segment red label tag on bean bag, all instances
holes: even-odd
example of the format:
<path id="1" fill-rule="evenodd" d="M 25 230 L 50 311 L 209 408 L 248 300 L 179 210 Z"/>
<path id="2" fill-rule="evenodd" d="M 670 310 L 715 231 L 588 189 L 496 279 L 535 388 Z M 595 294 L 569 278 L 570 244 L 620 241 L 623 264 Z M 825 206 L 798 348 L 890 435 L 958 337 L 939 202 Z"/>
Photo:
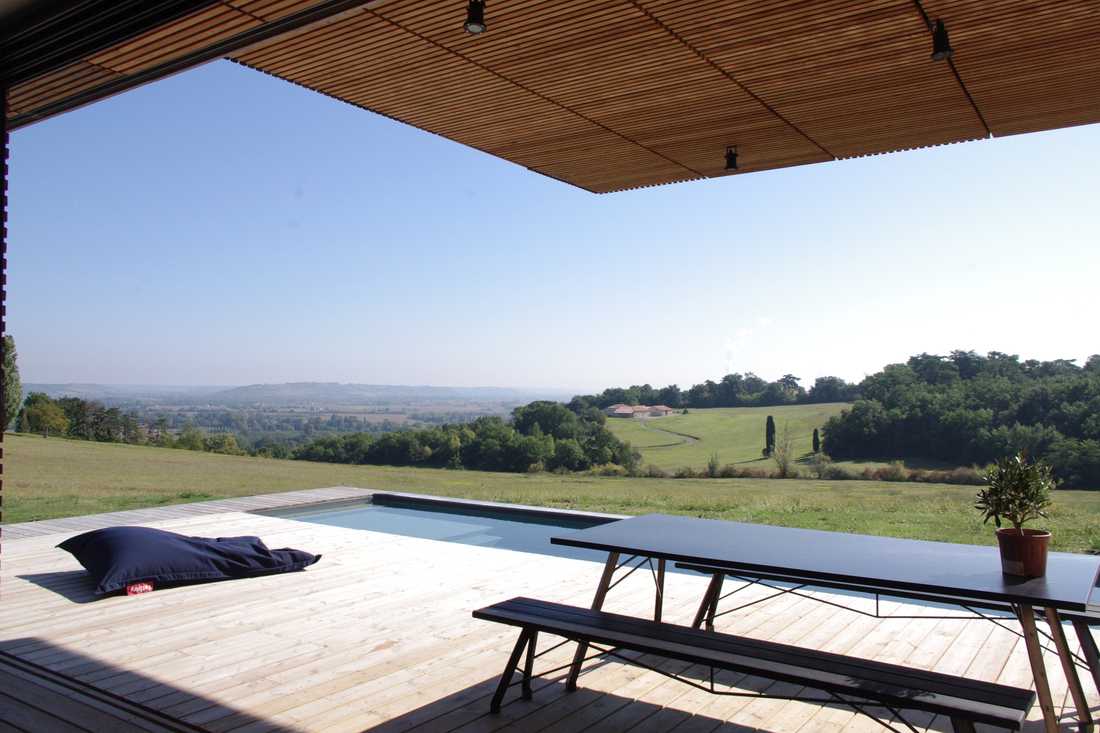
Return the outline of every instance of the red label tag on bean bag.
<path id="1" fill-rule="evenodd" d="M 152 582 L 136 582 L 138 583 L 133 583 L 126 586 L 126 594 L 129 596 L 152 592 L 154 589 Z"/>

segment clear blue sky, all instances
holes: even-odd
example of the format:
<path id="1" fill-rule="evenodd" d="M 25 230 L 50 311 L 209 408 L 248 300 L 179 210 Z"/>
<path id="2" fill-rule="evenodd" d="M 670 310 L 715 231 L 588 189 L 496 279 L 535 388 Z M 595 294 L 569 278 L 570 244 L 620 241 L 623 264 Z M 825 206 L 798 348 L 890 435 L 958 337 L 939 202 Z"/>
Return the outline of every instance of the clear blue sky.
<path id="1" fill-rule="evenodd" d="M 643 382 L 687 385 L 731 371 L 753 371 L 770 380 L 790 371 L 805 381 L 830 373 L 854 380 L 913 353 L 961 348 L 1008 351 L 1029 358 L 1078 358 L 1100 351 L 1098 192 L 1100 125 L 599 196 L 554 181 L 466 147 L 226 62 L 217 62 L 12 134 L 8 308 L 24 381 L 156 384 L 234 384 L 291 381 L 594 388 Z"/>

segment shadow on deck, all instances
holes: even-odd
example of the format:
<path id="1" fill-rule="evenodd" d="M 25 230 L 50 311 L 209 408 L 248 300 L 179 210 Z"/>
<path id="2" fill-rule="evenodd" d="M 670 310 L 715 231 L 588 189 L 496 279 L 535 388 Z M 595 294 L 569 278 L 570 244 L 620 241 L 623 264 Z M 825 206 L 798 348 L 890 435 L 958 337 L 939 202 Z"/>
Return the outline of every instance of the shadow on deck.
<path id="1" fill-rule="evenodd" d="M 220 702 L 206 699 L 156 680 L 32 637 L 7 640 L 0 644 L 0 729 L 43 732 L 109 731 L 113 733 L 201 733 L 209 729 L 163 713 L 159 708 L 191 702 L 196 710 L 217 712 L 219 719 L 229 720 L 237 727 L 280 733 L 300 733 L 300 729 L 276 724 L 234 709 Z M 135 702 L 119 692 L 107 692 L 88 680 L 108 680 L 114 690 L 125 691 L 125 695 L 142 692 L 148 703 Z"/>

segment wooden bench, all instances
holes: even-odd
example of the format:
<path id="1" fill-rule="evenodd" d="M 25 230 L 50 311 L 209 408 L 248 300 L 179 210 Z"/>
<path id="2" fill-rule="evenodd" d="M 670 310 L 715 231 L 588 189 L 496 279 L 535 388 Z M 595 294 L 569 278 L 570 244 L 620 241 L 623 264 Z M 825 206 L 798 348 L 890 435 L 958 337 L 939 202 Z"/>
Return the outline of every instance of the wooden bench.
<path id="1" fill-rule="evenodd" d="M 747 578 L 785 583 L 795 588 L 810 586 L 836 589 L 867 595 L 878 595 L 951 605 L 956 605 L 976 613 L 977 608 L 1016 615 L 1015 609 L 1009 604 L 958 599 L 946 596 L 924 593 L 900 593 L 895 590 L 855 584 L 820 580 L 810 580 L 772 573 L 749 573 L 712 566 L 679 562 L 675 567 L 711 576 L 711 580 L 698 609 L 691 627 L 713 629 L 723 586 L 723 579 L 728 576 L 744 582 L 749 582 Z M 1089 627 L 1100 625 L 1100 618 L 1077 613 L 1061 611 L 1057 617 L 1061 622 L 1071 622 L 1081 645 L 1081 654 L 1099 692 L 1100 690 L 1100 651 Z M 1058 645 L 1064 637 L 1064 633 L 1055 629 L 1057 625 L 1048 614 L 1037 610 L 1036 617 L 1049 623 L 1053 633 L 1057 632 L 1059 639 L 1050 638 Z M 1079 709 L 1087 709 L 1082 689 L 1071 689 Z M 1078 695 L 1082 702 L 1077 703 Z"/>
<path id="2" fill-rule="evenodd" d="M 816 701 L 841 703 L 870 716 L 863 706 L 873 704 L 895 709 L 920 710 L 950 717 L 957 733 L 974 731 L 975 722 L 1019 730 L 1036 697 L 1033 691 L 996 684 L 709 631 L 520 597 L 472 612 L 475 618 L 520 627 L 520 636 L 510 656 L 491 703 L 491 711 L 498 712 L 521 657 L 527 651 L 522 677 L 523 697 L 529 700 L 538 633 L 543 632 L 589 644 L 604 654 L 626 650 L 707 666 L 712 670 L 710 691 L 723 694 L 713 688 L 713 670 L 726 670 L 804 686 L 828 693 L 829 698 Z"/>

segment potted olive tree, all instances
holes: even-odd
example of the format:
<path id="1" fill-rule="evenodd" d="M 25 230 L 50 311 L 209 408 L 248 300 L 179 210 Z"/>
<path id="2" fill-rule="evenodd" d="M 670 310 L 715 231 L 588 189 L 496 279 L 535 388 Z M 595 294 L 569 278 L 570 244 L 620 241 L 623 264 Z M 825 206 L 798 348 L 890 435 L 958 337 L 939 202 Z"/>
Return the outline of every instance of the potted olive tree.
<path id="1" fill-rule="evenodd" d="M 1024 524 L 1039 518 L 1046 518 L 1046 509 L 1051 505 L 1051 492 L 1056 486 L 1050 467 L 1041 462 L 1030 462 L 1021 454 L 997 462 L 985 475 L 986 487 L 978 492 L 976 508 L 983 512 L 986 523 L 991 517 L 996 525 L 1003 572 L 1009 575 L 1040 578 L 1045 572 L 1050 531 L 1024 528 Z M 1002 521 L 1012 526 L 1002 528 Z"/>

